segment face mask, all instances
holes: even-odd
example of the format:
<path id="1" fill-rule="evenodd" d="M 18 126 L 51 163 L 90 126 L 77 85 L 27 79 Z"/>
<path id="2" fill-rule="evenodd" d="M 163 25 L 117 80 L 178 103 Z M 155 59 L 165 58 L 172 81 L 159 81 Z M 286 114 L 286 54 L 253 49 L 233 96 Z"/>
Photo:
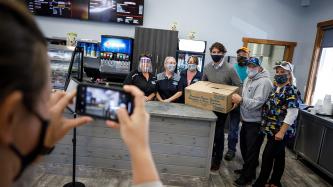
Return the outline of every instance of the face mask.
<path id="1" fill-rule="evenodd" d="M 173 72 L 174 72 L 174 71 L 176 67 L 176 65 L 174 64 L 167 64 L 167 66 L 166 66 L 168 70 L 168 71 Z"/>
<path id="2" fill-rule="evenodd" d="M 41 153 L 44 148 L 44 142 L 49 122 L 46 120 L 42 119 L 39 115 L 35 114 L 41 123 L 41 129 L 37 146 L 28 154 L 27 155 L 23 155 L 17 148 L 14 144 L 12 144 L 9 146 L 10 148 L 20 160 L 21 164 L 21 167 L 18 174 L 15 178 L 16 181 L 22 174 L 27 167 L 32 164 Z"/>
<path id="3" fill-rule="evenodd" d="M 238 65 L 241 66 L 245 66 L 247 62 L 248 58 L 247 60 L 247 57 L 239 56 L 237 58 Z"/>
<path id="4" fill-rule="evenodd" d="M 275 81 L 279 84 L 283 84 L 287 82 L 288 80 L 288 74 L 283 74 L 281 75 L 275 75 L 274 77 Z"/>
<path id="5" fill-rule="evenodd" d="M 247 73 L 249 78 L 252 78 L 257 75 L 259 71 L 257 70 L 259 69 L 253 68 L 247 68 Z"/>
<path id="6" fill-rule="evenodd" d="M 225 55 L 213 55 L 212 53 L 211 57 L 214 62 L 220 62 L 221 60 L 224 56 Z"/>
<path id="7" fill-rule="evenodd" d="M 197 69 L 197 65 L 195 64 L 188 64 L 188 70 L 191 71 L 196 71 Z"/>

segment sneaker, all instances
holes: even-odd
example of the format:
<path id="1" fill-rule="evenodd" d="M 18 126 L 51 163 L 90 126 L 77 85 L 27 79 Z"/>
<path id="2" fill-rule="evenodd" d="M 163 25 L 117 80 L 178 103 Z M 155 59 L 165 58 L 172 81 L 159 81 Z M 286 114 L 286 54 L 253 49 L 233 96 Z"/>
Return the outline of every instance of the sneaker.
<path id="1" fill-rule="evenodd" d="M 244 169 L 236 169 L 238 170 L 234 170 L 235 175 L 236 174 L 240 174 L 238 175 L 242 174 L 243 170 Z"/>
<path id="2" fill-rule="evenodd" d="M 229 149 L 224 158 L 226 161 L 231 161 L 235 156 L 235 152 L 230 150 Z"/>
<path id="3" fill-rule="evenodd" d="M 236 180 L 235 179 L 234 184 L 237 186 L 243 186 L 250 185 L 252 181 L 245 178 L 246 177 L 241 176 Z"/>

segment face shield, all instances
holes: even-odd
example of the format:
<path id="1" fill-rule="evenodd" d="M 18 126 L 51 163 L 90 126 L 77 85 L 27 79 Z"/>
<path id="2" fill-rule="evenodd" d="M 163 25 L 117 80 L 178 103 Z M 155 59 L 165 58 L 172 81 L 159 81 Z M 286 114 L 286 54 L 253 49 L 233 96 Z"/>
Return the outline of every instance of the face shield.
<path id="1" fill-rule="evenodd" d="M 138 67 L 138 71 L 144 73 L 149 73 L 147 72 L 151 73 L 152 71 L 152 66 L 151 59 L 147 57 L 141 57 L 140 60 Z"/>

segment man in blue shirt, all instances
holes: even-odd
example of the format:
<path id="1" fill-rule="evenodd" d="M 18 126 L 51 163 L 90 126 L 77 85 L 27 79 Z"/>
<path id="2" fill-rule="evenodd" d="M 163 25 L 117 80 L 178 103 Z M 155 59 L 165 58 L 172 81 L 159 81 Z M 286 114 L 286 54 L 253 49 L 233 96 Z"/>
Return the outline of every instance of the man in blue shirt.
<path id="1" fill-rule="evenodd" d="M 230 112 L 229 121 L 228 144 L 228 151 L 225 155 L 224 159 L 228 161 L 230 161 L 235 157 L 236 147 L 236 146 L 238 142 L 238 137 L 240 118 L 240 108 L 238 107 L 236 108 Z M 246 64 L 249 58 L 249 49 L 245 47 L 243 47 L 237 50 L 237 63 L 234 64 L 234 68 L 236 72 L 240 78 L 242 83 L 243 83 L 247 76 L 247 68 Z"/>

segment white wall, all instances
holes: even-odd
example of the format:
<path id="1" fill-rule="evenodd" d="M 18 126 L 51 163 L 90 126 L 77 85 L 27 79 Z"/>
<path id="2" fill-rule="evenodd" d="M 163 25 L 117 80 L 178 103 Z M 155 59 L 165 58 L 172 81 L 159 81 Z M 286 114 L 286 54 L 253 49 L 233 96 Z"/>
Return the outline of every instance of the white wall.
<path id="1" fill-rule="evenodd" d="M 145 10 L 144 27 L 169 29 L 172 22 L 178 22 L 178 28 L 180 32 L 180 37 L 185 38 L 190 31 L 195 31 L 199 39 L 208 41 L 208 45 L 215 41 L 219 41 L 225 44 L 230 53 L 234 53 L 242 44 L 242 36 L 250 37 L 289 40 L 295 40 L 289 28 L 294 26 L 294 24 L 299 22 L 300 18 L 300 6 L 298 0 L 238 0 L 237 2 L 229 0 L 209 0 L 205 1 L 201 0 L 145 0 Z M 43 31 L 46 36 L 65 36 L 67 32 L 77 32 L 80 38 L 99 39 L 101 34 L 109 34 L 127 36 L 134 36 L 134 26 L 123 25 L 119 24 L 101 23 L 73 20 L 37 17 L 38 22 Z"/>
<path id="2" fill-rule="evenodd" d="M 305 91 L 305 87 L 307 83 L 308 75 L 310 67 L 313 50 L 317 29 L 317 23 L 322 21 L 333 20 L 333 0 L 312 0 L 309 7 L 302 8 L 301 13 L 302 17 L 302 23 L 296 28 L 298 35 L 296 35 L 298 44 L 296 48 L 294 60 L 295 64 L 295 75 L 297 79 L 298 87 L 303 93 Z"/>
<path id="3" fill-rule="evenodd" d="M 295 52 L 294 61 L 296 65 L 296 76 L 298 80 L 300 89 L 302 92 L 305 85 L 315 37 L 315 31 L 317 22 L 329 19 L 333 19 L 333 0 L 313 0 L 311 6 L 306 8 L 300 6 L 300 0 L 237 0 L 239 1 L 228 0 L 145 0 L 144 27 L 169 29 L 172 22 L 178 22 L 178 29 L 180 32 L 180 38 L 186 38 L 188 33 L 191 31 L 197 32 L 197 39 L 208 41 L 208 47 L 215 41 L 219 41 L 226 45 L 229 55 L 234 55 L 235 51 L 242 45 L 242 37 L 247 37 L 278 40 L 293 41 L 298 43 Z M 101 34 L 108 34 L 134 37 L 134 26 L 125 25 L 61 19 L 37 17 L 38 23 L 46 36 L 59 36 L 64 37 L 67 32 L 77 32 L 80 38 L 99 39 Z M 210 60 L 209 55 L 207 59 Z"/>

